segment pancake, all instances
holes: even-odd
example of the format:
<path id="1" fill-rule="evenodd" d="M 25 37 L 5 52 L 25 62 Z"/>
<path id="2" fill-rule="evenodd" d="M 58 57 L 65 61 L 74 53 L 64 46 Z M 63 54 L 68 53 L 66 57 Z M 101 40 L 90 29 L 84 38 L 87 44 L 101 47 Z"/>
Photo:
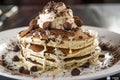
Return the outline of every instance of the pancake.
<path id="1" fill-rule="evenodd" d="M 32 53 L 30 54 L 36 54 L 37 56 L 37 54 L 42 56 L 42 55 L 46 53 L 47 54 L 51 55 L 55 55 L 58 53 L 55 53 L 55 51 L 56 49 L 62 51 L 61 52 L 61 55 L 63 55 L 62 58 L 66 57 L 70 57 L 74 55 L 75 56 L 82 55 L 80 56 L 87 54 L 87 53 L 95 51 L 95 49 L 97 45 L 94 45 L 92 44 L 86 47 L 78 49 L 70 49 L 72 50 L 63 48 L 57 48 L 55 49 L 56 48 L 52 47 L 47 46 L 45 51 L 44 45 L 43 47 L 42 45 L 30 44 L 26 45 L 26 46 L 27 47 L 23 46 L 25 44 L 22 44 L 22 50 L 27 50 L 25 51 L 29 53 L 28 54 Z"/>
<path id="2" fill-rule="evenodd" d="M 39 71 L 48 71 L 52 70 L 53 71 L 50 75 L 54 75 L 61 71 L 66 70 L 73 69 L 71 68 L 78 67 L 84 65 L 84 63 L 88 62 L 92 65 L 98 65 L 99 63 L 98 58 L 100 51 L 99 46 L 99 42 L 97 39 L 97 32 L 92 30 L 85 29 L 82 25 L 83 24 L 82 20 L 78 17 L 77 16 L 73 16 L 72 10 L 70 8 L 66 7 L 64 3 L 60 2 L 57 3 L 52 1 L 53 2 L 49 2 L 39 14 L 38 16 L 30 21 L 29 26 L 27 29 L 23 30 L 18 33 L 17 37 L 20 43 L 21 47 L 21 53 L 20 51 L 21 58 L 24 63 L 24 64 L 28 69 L 29 71 L 32 66 L 37 66 L 39 69 Z"/>
<path id="3" fill-rule="evenodd" d="M 47 31 L 49 33 L 47 33 L 41 37 L 42 35 L 41 36 L 40 32 L 35 32 L 28 36 L 27 37 L 27 33 L 24 37 L 21 36 L 22 32 L 21 31 L 18 35 L 18 38 L 19 40 L 27 43 L 31 43 L 39 45 L 45 45 L 53 47 L 62 48 L 63 48 L 78 49 L 89 45 L 93 43 L 94 43 L 94 41 L 96 37 L 95 37 L 97 33 L 94 32 L 93 34 L 95 34 L 90 36 L 88 33 L 82 32 L 80 28 L 78 28 L 77 32 L 72 32 L 71 30 L 71 34 L 72 33 L 76 36 L 72 36 L 68 35 L 66 37 L 62 36 L 67 34 L 63 33 L 65 34 L 53 35 L 49 35 L 51 34 Z M 45 36 L 49 36 L 50 37 L 48 37 Z M 46 38 L 45 38 L 43 37 L 47 37 Z M 56 32 L 57 34 L 57 31 Z M 70 34 L 70 31 L 69 32 Z"/>
<path id="4" fill-rule="evenodd" d="M 31 66 L 36 65 L 42 69 L 44 69 L 44 67 L 47 71 L 48 69 L 53 67 L 54 68 L 62 67 L 63 68 L 64 67 L 65 68 L 69 67 L 67 68 L 73 67 L 74 64 L 76 64 L 76 66 L 81 66 L 82 62 L 86 62 L 90 61 L 90 63 L 94 64 L 95 66 L 97 64 L 96 56 L 100 55 L 99 54 L 99 51 L 95 50 L 97 51 L 93 52 L 87 54 L 83 56 L 79 56 L 75 57 L 74 56 L 70 58 L 68 58 L 60 59 L 60 60 L 55 58 L 55 59 L 48 57 L 50 58 L 46 57 L 44 60 L 44 58 L 34 55 L 32 55 L 27 58 L 25 57 L 27 56 L 22 56 L 24 60 L 25 64 L 27 62 L 31 63 L 30 64 L 30 65 L 29 65 L 27 63 L 27 67 L 28 65 L 30 68 L 30 66 L 31 65 Z M 22 55 L 25 53 L 21 52 Z M 95 62 L 91 62 L 94 61 L 96 61 L 96 63 L 95 65 Z M 50 66 L 49 67 L 49 68 L 46 67 Z M 44 62 L 45 59 L 45 63 Z M 62 60 L 62 64 L 61 62 Z M 44 65 L 46 66 L 43 66 Z"/>

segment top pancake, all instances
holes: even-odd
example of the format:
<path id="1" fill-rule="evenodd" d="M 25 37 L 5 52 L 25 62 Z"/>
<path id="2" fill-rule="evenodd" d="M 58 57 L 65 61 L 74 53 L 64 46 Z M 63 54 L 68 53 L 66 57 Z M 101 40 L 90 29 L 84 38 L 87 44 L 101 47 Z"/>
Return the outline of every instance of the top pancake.
<path id="1" fill-rule="evenodd" d="M 29 29 L 24 30 L 20 32 L 19 31 L 18 38 L 21 41 L 27 42 L 25 43 L 30 43 L 40 45 L 45 45 L 53 47 L 64 48 L 75 49 L 79 49 L 94 43 L 95 35 L 92 36 L 86 32 L 82 32 L 84 31 L 79 27 L 78 28 L 72 29 L 68 31 L 59 29 L 55 29 L 45 30 L 40 28 L 33 30 L 30 31 Z"/>

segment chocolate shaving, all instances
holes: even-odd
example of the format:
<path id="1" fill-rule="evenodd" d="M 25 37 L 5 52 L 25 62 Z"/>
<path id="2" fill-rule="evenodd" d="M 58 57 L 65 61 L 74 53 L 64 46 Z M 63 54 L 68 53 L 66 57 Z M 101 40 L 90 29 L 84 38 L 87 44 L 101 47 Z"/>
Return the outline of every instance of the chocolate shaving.
<path id="1" fill-rule="evenodd" d="M 23 66 L 19 68 L 19 72 L 25 74 L 30 74 L 30 71 L 26 70 Z"/>
<path id="2" fill-rule="evenodd" d="M 34 63 L 34 64 L 43 65 L 43 64 L 37 62 L 32 60 L 29 58 L 27 58 L 27 61 Z"/>
<path id="3" fill-rule="evenodd" d="M 16 44 L 15 46 L 14 44 L 13 51 L 16 52 L 20 51 L 20 49 L 18 45 Z"/>
<path id="4" fill-rule="evenodd" d="M 5 67 L 7 66 L 7 62 L 4 60 L 2 60 L 1 65 Z"/>
<path id="5" fill-rule="evenodd" d="M 60 13 L 55 16 L 57 17 L 64 16 L 64 11 L 60 12 L 58 12 Z"/>
<path id="6" fill-rule="evenodd" d="M 40 39 L 43 40 L 44 40 L 46 44 L 49 43 L 50 39 L 48 38 L 49 39 L 45 38 Z"/>
<path id="7" fill-rule="evenodd" d="M 56 42 L 56 39 L 54 38 L 49 39 L 52 40 L 54 42 Z"/>
<path id="8" fill-rule="evenodd" d="M 43 14 L 44 10 L 48 9 L 48 12 L 54 11 L 54 7 L 56 3 L 53 1 L 51 1 L 47 3 L 47 6 L 46 4 L 42 11 Z"/>
<path id="9" fill-rule="evenodd" d="M 5 55 L 0 56 L 2 57 L 2 61 L 3 60 L 5 59 Z"/>
<path id="10" fill-rule="evenodd" d="M 51 22 L 46 22 L 44 23 L 43 24 L 43 29 L 46 29 L 44 30 L 48 29 L 48 31 L 51 27 Z"/>
<path id="11" fill-rule="evenodd" d="M 104 51 L 109 50 L 110 44 L 111 43 L 106 42 L 108 43 L 100 42 L 99 44 L 100 48 Z"/>

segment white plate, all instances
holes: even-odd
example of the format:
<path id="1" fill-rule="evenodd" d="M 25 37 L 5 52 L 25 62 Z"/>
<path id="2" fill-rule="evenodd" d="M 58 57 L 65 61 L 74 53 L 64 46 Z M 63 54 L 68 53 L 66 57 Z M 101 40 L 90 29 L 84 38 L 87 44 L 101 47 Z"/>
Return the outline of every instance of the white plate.
<path id="1" fill-rule="evenodd" d="M 115 65 L 110 68 L 100 71 L 99 71 L 95 73 L 88 74 L 77 76 L 67 77 L 63 77 L 55 78 L 53 79 L 56 80 L 74 80 L 78 79 L 81 80 L 96 79 L 104 77 L 115 74 L 120 72 L 120 64 L 117 64 Z M 82 26 L 89 29 L 96 30 L 99 34 L 99 36 L 104 36 L 104 40 L 110 41 L 114 44 L 120 44 L 120 34 L 119 34 L 112 32 L 111 32 L 107 30 L 94 27 L 86 26 Z M 4 43 L 6 41 L 14 37 L 16 37 L 17 33 L 20 31 L 25 29 L 27 27 L 23 27 L 21 28 L 13 29 L 0 32 L 0 45 Z M 36 79 L 33 78 L 19 75 L 15 75 L 11 74 L 8 70 L 7 72 L 5 71 L 6 69 L 1 66 L 0 67 L 0 75 L 2 75 L 8 77 L 14 78 L 17 79 L 31 80 L 35 79 L 33 80 L 38 80 L 42 79 L 47 80 L 51 80 L 54 78 L 48 77 L 44 78 L 38 77 L 40 78 L 34 78 Z"/>

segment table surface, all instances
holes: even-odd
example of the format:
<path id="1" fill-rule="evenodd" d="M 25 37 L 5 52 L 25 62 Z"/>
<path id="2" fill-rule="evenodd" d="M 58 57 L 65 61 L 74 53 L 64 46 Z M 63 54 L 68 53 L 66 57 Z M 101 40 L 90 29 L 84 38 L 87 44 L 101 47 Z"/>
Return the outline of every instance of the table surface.
<path id="1" fill-rule="evenodd" d="M 104 4 L 106 5 L 102 4 L 89 4 L 87 5 L 71 5 L 70 7 L 72 8 L 74 15 L 77 15 L 78 16 L 83 20 L 84 24 L 84 25 L 88 25 L 98 27 L 105 28 L 115 32 L 120 33 L 120 13 L 119 15 L 120 11 L 120 7 L 119 4 Z M 24 26 L 27 26 L 28 25 L 30 20 L 39 14 L 37 13 L 43 8 L 40 6 L 19 6 L 18 9 L 18 11 L 13 15 L 9 17 L 7 17 L 4 19 L 3 20 L 3 24 L 4 25 L 0 26 L 0 31 L 6 30 L 9 29 L 16 28 Z M 14 6 L 9 5 L 11 6 L 0 6 L 0 9 L 5 11 L 6 10 Z M 112 80 L 114 80 L 115 77 L 118 80 L 120 80 L 120 73 L 118 74 L 113 75 L 110 77 L 114 79 Z M 0 80 L 15 80 L 13 79 L 8 78 L 1 76 L 0 76 Z M 97 79 L 100 80 L 105 80 L 108 78 L 100 78 L 102 79 Z M 0 17 L 1 19 L 1 15 Z"/>

